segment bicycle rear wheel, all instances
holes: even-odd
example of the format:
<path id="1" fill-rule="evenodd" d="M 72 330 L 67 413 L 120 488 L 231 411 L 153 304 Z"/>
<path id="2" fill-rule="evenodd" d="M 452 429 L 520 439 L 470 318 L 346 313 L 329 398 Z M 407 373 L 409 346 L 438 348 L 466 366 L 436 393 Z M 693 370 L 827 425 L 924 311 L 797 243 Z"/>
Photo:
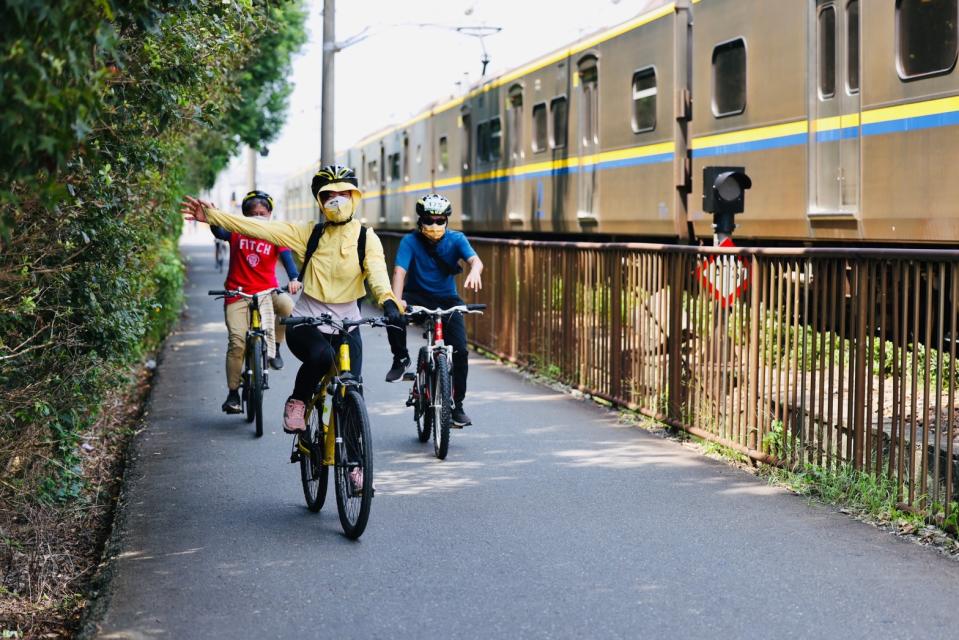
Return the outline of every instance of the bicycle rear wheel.
<path id="1" fill-rule="evenodd" d="M 414 419 L 416 423 L 418 440 L 423 444 L 430 439 L 432 424 L 432 415 L 430 409 L 430 386 L 428 377 L 427 347 L 420 347 L 416 371 L 416 393 L 414 411 Z"/>
<path id="2" fill-rule="evenodd" d="M 372 447 L 368 416 L 363 399 L 357 389 L 350 388 L 340 404 L 337 416 L 334 478 L 338 512 L 341 525 L 346 536 L 351 539 L 358 539 L 365 530 L 369 516 L 373 491 Z"/>
<path id="3" fill-rule="evenodd" d="M 315 405 L 310 411 L 306 421 L 307 425 L 307 438 L 310 444 L 308 452 L 304 451 L 304 447 L 298 443 L 300 458 L 301 481 L 307 506 L 311 512 L 319 512 L 324 503 L 328 487 L 328 468 L 322 464 L 324 445 L 322 418 L 322 405 Z"/>
<path id="4" fill-rule="evenodd" d="M 448 452 L 451 421 L 452 402 L 451 397 L 451 379 L 448 359 L 445 351 L 439 351 L 436 355 L 436 365 L 432 382 L 431 405 L 428 411 L 433 417 L 433 432 L 434 452 L 437 458 L 444 460 Z"/>
<path id="5" fill-rule="evenodd" d="M 254 414 L 255 424 L 255 436 L 260 438 L 263 434 L 263 414 L 262 409 L 263 387 L 264 380 L 263 375 L 263 360 L 262 353 L 263 345 L 262 338 L 257 336 L 251 340 L 250 347 L 252 352 L 251 359 L 251 372 L 250 405 Z"/>

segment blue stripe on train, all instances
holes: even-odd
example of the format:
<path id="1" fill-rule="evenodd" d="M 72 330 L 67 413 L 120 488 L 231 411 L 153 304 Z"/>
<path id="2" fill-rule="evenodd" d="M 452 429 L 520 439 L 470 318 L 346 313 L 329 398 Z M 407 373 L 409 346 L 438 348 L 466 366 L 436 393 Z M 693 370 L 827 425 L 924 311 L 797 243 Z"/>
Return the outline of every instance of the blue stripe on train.
<path id="1" fill-rule="evenodd" d="M 947 113 L 913 117 L 862 125 L 861 136 L 880 135 L 959 125 L 959 111 Z M 807 144 L 808 134 L 792 135 L 692 150 L 693 158 L 700 158 L 783 148 Z M 641 157 L 604 162 L 583 166 L 582 171 L 591 171 L 651 164 L 673 161 L 673 154 L 667 153 Z M 527 173 L 513 176 L 501 176 L 473 181 L 472 185 L 490 184 L 512 180 L 524 180 L 552 176 L 577 173 L 582 168 L 574 166 Z M 826 142 L 854 138 L 860 133 L 860 127 L 846 127 L 817 133 L 816 137 L 818 142 Z M 414 194 L 462 188 L 461 182 L 432 189 L 427 188 L 408 193 Z"/>

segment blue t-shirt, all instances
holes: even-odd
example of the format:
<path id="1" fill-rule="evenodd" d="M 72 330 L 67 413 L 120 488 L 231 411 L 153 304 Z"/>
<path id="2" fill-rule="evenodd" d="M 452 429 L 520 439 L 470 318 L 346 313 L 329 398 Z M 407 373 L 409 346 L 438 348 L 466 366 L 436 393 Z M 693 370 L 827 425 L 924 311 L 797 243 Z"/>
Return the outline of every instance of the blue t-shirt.
<path id="1" fill-rule="evenodd" d="M 439 296 L 457 296 L 457 291 L 454 276 L 444 271 L 428 253 L 423 239 L 418 238 L 419 232 L 413 231 L 402 238 L 397 252 L 395 265 L 407 271 L 406 288 Z M 455 267 L 460 259 L 468 260 L 476 254 L 465 235 L 460 231 L 447 230 L 436 246 L 438 256 L 450 267 Z"/>

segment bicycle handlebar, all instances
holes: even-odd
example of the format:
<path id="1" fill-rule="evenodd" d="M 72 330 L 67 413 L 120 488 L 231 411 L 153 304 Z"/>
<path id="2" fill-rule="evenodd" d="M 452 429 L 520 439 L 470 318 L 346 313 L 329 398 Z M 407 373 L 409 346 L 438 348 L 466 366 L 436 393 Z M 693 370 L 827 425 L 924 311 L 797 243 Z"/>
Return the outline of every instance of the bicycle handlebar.
<path id="1" fill-rule="evenodd" d="M 317 317 L 295 317 L 291 316 L 280 320 L 281 324 L 288 326 L 306 325 L 311 326 L 326 325 L 345 330 L 350 327 L 368 324 L 372 326 L 385 326 L 386 322 L 386 317 L 366 317 L 355 320 L 345 319 L 339 322 L 333 319 L 331 315 L 325 313 Z"/>
<path id="2" fill-rule="evenodd" d="M 207 295 L 215 296 L 232 297 L 237 296 L 246 299 L 252 299 L 253 297 L 271 294 L 275 292 L 279 292 L 281 293 L 288 292 L 288 285 L 280 288 L 274 288 L 269 290 L 265 290 L 254 294 L 247 293 L 240 290 L 225 289 L 217 290 L 209 290 Z"/>
<path id="3" fill-rule="evenodd" d="M 445 309 L 438 308 L 432 309 L 415 305 L 410 305 L 409 310 L 405 315 L 407 317 L 437 316 L 449 315 L 456 312 L 465 313 L 481 314 L 489 306 L 485 304 L 466 304 L 464 305 L 459 305 Z"/>

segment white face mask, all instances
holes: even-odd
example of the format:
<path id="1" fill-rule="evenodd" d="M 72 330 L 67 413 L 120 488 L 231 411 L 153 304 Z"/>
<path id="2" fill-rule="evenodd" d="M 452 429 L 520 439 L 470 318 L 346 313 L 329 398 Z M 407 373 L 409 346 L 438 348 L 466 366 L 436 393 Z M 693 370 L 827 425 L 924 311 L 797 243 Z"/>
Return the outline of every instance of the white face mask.
<path id="1" fill-rule="evenodd" d="M 339 195 L 333 197 L 326 201 L 322 206 L 325 217 L 332 222 L 343 222 L 350 219 L 353 214 L 353 204 L 352 199 L 346 196 Z"/>

